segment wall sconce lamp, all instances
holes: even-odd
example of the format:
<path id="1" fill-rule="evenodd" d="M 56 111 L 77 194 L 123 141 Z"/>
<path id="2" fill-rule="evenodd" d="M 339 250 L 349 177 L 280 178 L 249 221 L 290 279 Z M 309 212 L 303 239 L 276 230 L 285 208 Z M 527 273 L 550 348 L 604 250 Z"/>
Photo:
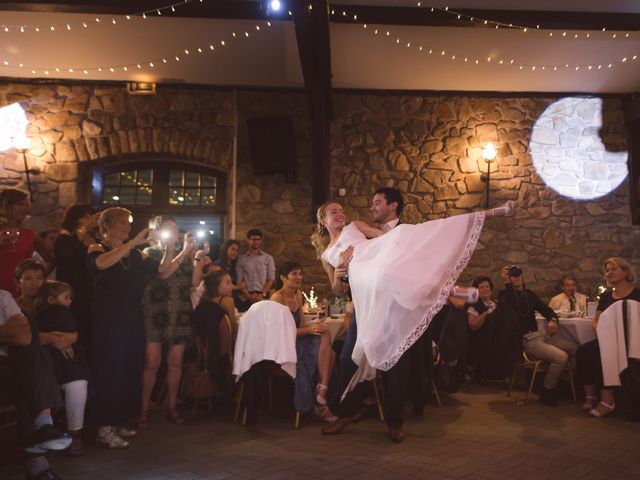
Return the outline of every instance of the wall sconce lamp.
<path id="1" fill-rule="evenodd" d="M 481 180 L 486 183 L 486 208 L 489 208 L 490 202 L 490 178 L 491 164 L 494 162 L 497 155 L 497 151 L 492 142 L 490 142 L 483 148 L 482 155 L 487 164 L 487 172 L 481 176 Z"/>
<path id="2" fill-rule="evenodd" d="M 148 82 L 128 82 L 126 85 L 126 90 L 128 94 L 133 95 L 153 95 L 157 93 L 157 87 L 156 83 Z"/>
<path id="3" fill-rule="evenodd" d="M 30 169 L 28 165 L 26 154 L 32 147 L 32 143 L 30 138 L 23 135 L 21 136 L 11 138 L 14 147 L 18 152 L 22 154 L 24 166 L 24 171 L 26 175 L 27 185 L 30 195 L 30 200 L 33 201 L 33 191 L 30 178 L 30 174 L 36 175 L 40 173 L 40 170 L 36 168 Z"/>

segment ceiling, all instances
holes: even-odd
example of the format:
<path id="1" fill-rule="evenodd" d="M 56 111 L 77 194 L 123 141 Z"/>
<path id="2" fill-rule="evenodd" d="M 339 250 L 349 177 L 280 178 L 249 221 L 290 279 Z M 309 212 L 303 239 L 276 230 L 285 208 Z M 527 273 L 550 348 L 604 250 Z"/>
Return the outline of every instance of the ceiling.
<path id="1" fill-rule="evenodd" d="M 0 32 L 0 76 L 14 78 L 51 78 L 120 81 L 130 80 L 227 86 L 304 87 L 294 24 L 288 19 L 271 21 L 270 28 L 264 19 L 176 17 L 166 10 L 162 16 L 150 15 L 145 19 L 104 13 L 113 2 L 42 2 L 3 2 L 0 25 L 10 25 L 9 32 Z M 342 11 L 349 17 L 362 5 L 404 8 L 420 22 L 420 17 L 432 15 L 428 9 L 408 0 L 341 0 L 339 8 L 330 26 L 332 83 L 334 88 L 354 89 L 606 93 L 640 91 L 640 83 L 640 54 L 640 27 L 618 31 L 591 29 L 566 30 L 487 28 L 477 22 L 459 21 L 470 27 L 372 24 L 365 29 L 361 20 L 345 23 Z M 425 2 L 440 8 L 495 10 L 488 19 L 497 18 L 501 10 L 571 12 L 553 18 L 577 18 L 574 12 L 592 12 L 586 17 L 592 26 L 609 14 L 622 14 L 640 26 L 640 1 L 582 0 L 571 1 L 529 0 L 515 2 L 511 0 L 445 1 L 430 0 Z M 172 0 L 161 0 L 144 5 L 165 6 Z M 458 19 L 439 11 L 451 23 Z M 89 3 L 99 5 L 96 11 L 86 7 Z M 87 13 L 68 13 L 85 7 Z M 19 25 L 28 26 L 23 34 L 19 30 Z M 55 13 L 47 10 L 67 10 Z M 38 25 L 41 32 L 32 31 Z"/>

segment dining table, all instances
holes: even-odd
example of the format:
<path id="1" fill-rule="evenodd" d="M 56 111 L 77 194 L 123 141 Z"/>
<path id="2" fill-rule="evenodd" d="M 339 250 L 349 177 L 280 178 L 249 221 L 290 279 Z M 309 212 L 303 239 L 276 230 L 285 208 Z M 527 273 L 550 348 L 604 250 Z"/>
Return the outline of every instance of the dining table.
<path id="1" fill-rule="evenodd" d="M 580 345 L 596 339 L 596 333 L 593 327 L 593 318 L 586 316 L 569 316 L 558 313 L 559 326 L 557 334 L 566 339 L 575 342 Z M 547 334 L 547 320 L 540 315 L 536 315 L 536 319 L 538 326 L 538 330 L 543 333 Z"/>

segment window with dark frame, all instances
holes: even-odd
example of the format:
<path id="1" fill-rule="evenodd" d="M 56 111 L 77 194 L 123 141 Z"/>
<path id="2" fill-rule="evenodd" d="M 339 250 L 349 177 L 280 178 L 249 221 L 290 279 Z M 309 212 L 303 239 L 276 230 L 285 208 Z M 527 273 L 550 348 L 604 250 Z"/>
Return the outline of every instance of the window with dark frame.
<path id="1" fill-rule="evenodd" d="M 181 162 L 160 162 L 142 161 L 123 164 L 112 164 L 94 167 L 93 172 L 93 203 L 95 207 L 124 206 L 146 211 L 171 212 L 177 213 L 186 207 L 209 212 L 225 213 L 225 174 L 209 167 Z"/>

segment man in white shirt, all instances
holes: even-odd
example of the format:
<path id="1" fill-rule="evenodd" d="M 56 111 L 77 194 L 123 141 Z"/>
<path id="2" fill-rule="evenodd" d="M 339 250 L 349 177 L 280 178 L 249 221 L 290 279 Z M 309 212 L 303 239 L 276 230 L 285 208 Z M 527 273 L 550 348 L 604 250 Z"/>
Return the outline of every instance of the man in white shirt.
<path id="1" fill-rule="evenodd" d="M 251 304 L 268 297 L 275 281 L 275 263 L 273 257 L 261 249 L 263 238 L 262 232 L 258 229 L 253 228 L 248 231 L 246 237 L 249 250 L 238 258 L 236 269 L 238 277 L 238 283 L 244 283 L 249 293 Z"/>
<path id="2" fill-rule="evenodd" d="M 580 314 L 585 315 L 587 310 L 587 299 L 586 295 L 577 292 L 577 283 L 575 279 L 572 275 L 565 275 L 562 280 L 562 292 L 552 298 L 549 303 L 549 307 L 558 312 L 574 312 Z"/>

